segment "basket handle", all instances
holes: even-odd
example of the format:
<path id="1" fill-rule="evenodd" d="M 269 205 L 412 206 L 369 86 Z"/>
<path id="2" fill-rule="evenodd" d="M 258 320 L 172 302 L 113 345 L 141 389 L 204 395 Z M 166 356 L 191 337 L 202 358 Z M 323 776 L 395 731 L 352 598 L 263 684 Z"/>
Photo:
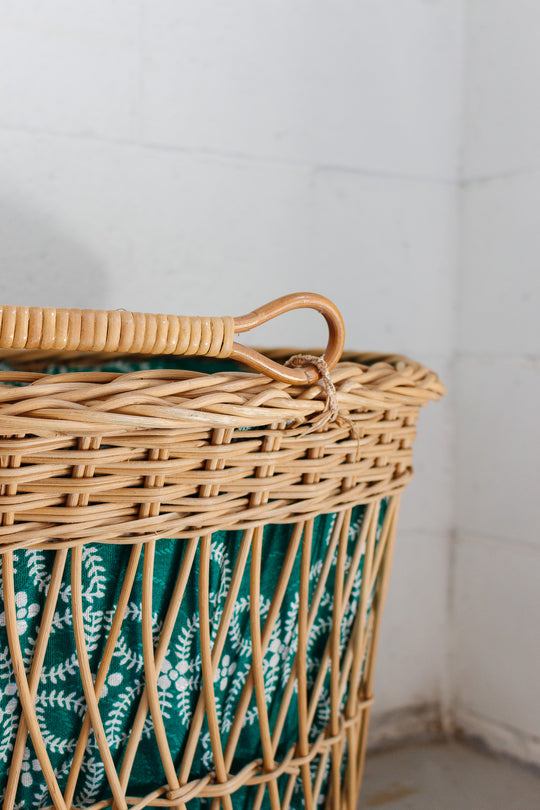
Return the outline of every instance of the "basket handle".
<path id="1" fill-rule="evenodd" d="M 281 297 L 241 317 L 197 317 L 135 313 L 122 310 L 86 310 L 12 306 L 0 306 L 0 349 L 33 349 L 61 351 L 110 352 L 145 354 L 197 355 L 235 359 L 279 381 L 294 384 L 307 384 L 317 380 L 321 374 L 315 366 L 289 368 L 267 358 L 254 349 L 235 342 L 234 337 L 291 310 L 309 307 L 320 312 L 326 320 L 329 331 L 329 340 L 323 357 L 330 370 L 339 361 L 344 345 L 344 326 L 342 317 L 336 306 L 325 297 L 310 293 L 296 293 Z"/>

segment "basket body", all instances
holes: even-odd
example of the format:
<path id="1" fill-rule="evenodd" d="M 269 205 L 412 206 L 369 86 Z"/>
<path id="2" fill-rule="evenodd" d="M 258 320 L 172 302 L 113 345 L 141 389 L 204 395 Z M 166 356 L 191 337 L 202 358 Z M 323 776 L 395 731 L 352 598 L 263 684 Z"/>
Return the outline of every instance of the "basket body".
<path id="1" fill-rule="evenodd" d="M 322 386 L 298 387 L 227 369 L 211 374 L 175 367 L 165 359 L 133 365 L 114 360 L 92 371 L 54 366 L 42 371 L 0 371 L 1 542 L 3 603 L 0 618 L 1 737 L 0 742 L 0 787 L 4 792 L 4 807 L 118 808 L 154 806 L 184 808 L 356 808 L 363 766 L 377 639 L 392 554 L 400 495 L 411 476 L 411 451 L 418 408 L 443 392 L 434 374 L 402 358 L 359 356 L 338 365 L 332 374 L 340 404 L 340 419 L 316 432 L 305 428 L 325 408 Z"/>

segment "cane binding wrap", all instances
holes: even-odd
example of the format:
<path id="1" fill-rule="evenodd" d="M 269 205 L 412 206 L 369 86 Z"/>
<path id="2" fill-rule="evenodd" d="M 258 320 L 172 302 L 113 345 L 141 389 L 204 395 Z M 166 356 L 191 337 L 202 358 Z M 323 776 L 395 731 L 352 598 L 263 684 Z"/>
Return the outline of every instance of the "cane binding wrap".
<path id="1" fill-rule="evenodd" d="M 250 348 L 234 342 L 234 336 L 248 331 L 286 312 L 300 308 L 313 308 L 325 316 L 329 330 L 329 342 L 323 358 L 330 369 L 338 362 L 343 350 L 345 335 L 343 321 L 335 305 L 323 296 L 307 293 L 299 293 L 282 297 L 241 317 L 196 317 L 135 313 L 122 310 L 86 310 L 12 306 L 0 306 L 0 349 L 32 349 L 54 351 L 202 356 L 237 360 L 281 382 L 306 384 L 318 378 L 317 368 L 312 367 L 301 371 L 283 367 Z"/>

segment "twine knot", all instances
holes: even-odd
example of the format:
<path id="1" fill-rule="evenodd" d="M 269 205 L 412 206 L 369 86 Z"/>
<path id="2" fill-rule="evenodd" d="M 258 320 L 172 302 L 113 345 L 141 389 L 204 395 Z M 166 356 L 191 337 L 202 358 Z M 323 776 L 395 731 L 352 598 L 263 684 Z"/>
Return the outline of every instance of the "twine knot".
<path id="1" fill-rule="evenodd" d="M 337 421 L 339 416 L 339 409 L 337 392 L 333 382 L 326 362 L 322 357 L 306 354 L 295 354 L 285 364 L 286 366 L 296 368 L 300 367 L 315 366 L 319 372 L 321 379 L 317 381 L 321 386 L 326 396 L 326 400 L 324 409 L 312 423 L 311 430 L 321 429 L 331 422 Z"/>
<path id="2" fill-rule="evenodd" d="M 333 421 L 340 427 L 348 427 L 351 436 L 356 442 L 355 460 L 358 461 L 361 455 L 361 448 L 360 435 L 357 428 L 349 417 L 339 413 L 338 395 L 326 362 L 322 357 L 305 354 L 298 354 L 292 356 L 284 365 L 292 367 L 306 367 L 312 365 L 316 367 L 320 374 L 320 379 L 316 382 L 322 387 L 326 397 L 325 407 L 318 417 L 313 420 L 309 428 L 305 432 L 310 433 L 316 430 L 320 430 Z"/>

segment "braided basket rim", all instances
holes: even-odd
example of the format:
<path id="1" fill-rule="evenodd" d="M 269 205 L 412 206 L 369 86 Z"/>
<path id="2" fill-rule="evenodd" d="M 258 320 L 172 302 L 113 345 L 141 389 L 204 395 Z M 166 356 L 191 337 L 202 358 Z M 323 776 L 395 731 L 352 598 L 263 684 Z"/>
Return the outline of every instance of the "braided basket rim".
<path id="1" fill-rule="evenodd" d="M 4 352 L 0 356 L 14 367 L 12 371 L 0 371 L 0 434 L 10 435 L 24 431 L 42 435 L 51 432 L 74 435 L 103 435 L 146 430 L 170 430 L 197 425 L 202 428 L 229 427 L 262 427 L 273 424 L 310 422 L 324 407 L 325 393 L 319 382 L 303 386 L 277 382 L 258 373 L 239 371 L 218 371 L 213 374 L 169 368 L 135 371 L 82 371 L 51 374 L 44 371 L 21 371 L 14 365 L 26 359 L 23 352 Z M 356 413 L 410 405 L 415 408 L 440 399 L 446 391 L 437 374 L 425 366 L 402 355 L 347 352 L 330 374 L 338 395 L 340 411 Z M 75 359 L 95 365 L 111 360 L 124 359 L 122 355 L 63 355 L 56 353 L 53 359 L 68 363 Z M 293 349 L 266 350 L 268 356 L 281 359 L 293 353 Z M 41 356 L 41 363 L 53 361 L 52 354 L 34 352 L 28 359 L 34 362 Z M 147 357 L 130 355 L 129 361 L 133 362 Z"/>

